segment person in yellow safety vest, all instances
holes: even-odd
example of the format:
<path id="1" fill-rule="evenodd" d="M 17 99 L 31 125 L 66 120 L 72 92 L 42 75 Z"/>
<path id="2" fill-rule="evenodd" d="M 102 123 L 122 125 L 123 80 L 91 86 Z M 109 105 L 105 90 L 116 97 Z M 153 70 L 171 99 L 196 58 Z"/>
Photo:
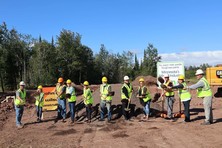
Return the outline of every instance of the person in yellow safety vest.
<path id="1" fill-rule="evenodd" d="M 62 118 L 62 122 L 67 122 L 65 121 L 66 117 L 66 101 L 65 97 L 66 87 L 64 84 L 64 81 L 62 77 L 61 76 L 58 80 L 58 82 L 55 89 L 55 93 L 57 97 L 58 103 L 58 111 L 57 120 L 56 118 L 55 122 L 58 122 L 56 121 Z"/>
<path id="2" fill-rule="evenodd" d="M 25 84 L 22 80 L 19 84 L 19 88 L 16 92 L 16 97 L 14 101 L 15 108 L 16 112 L 16 124 L 17 128 L 23 128 L 23 124 L 21 123 L 22 115 L 23 117 L 24 106 L 26 102 L 26 95 Z"/>
<path id="3" fill-rule="evenodd" d="M 71 120 L 71 124 L 75 123 L 74 122 L 75 116 L 75 111 L 76 97 L 75 88 L 72 86 L 71 85 L 72 82 L 69 78 L 66 82 L 67 85 L 66 90 L 66 97 L 68 100 L 70 112 Z"/>
<path id="4" fill-rule="evenodd" d="M 122 113 L 124 116 L 125 120 L 129 120 L 130 118 L 129 111 L 126 111 L 126 109 L 129 105 L 130 103 L 133 90 L 133 88 L 130 82 L 129 83 L 129 78 L 128 76 L 124 76 L 124 83 L 121 88 L 121 95 L 122 109 Z"/>
<path id="5" fill-rule="evenodd" d="M 199 69 L 198 69 L 195 74 L 198 80 L 199 80 L 196 84 L 189 86 L 187 86 L 187 89 L 197 89 L 197 96 L 198 98 L 202 98 L 203 100 L 204 109 L 205 115 L 205 121 L 200 125 L 209 125 L 213 123 L 213 119 L 212 104 L 212 92 L 208 81 L 205 79 L 203 70 Z"/>
<path id="6" fill-rule="evenodd" d="M 112 117 L 111 110 L 112 96 L 109 95 L 109 94 L 111 91 L 111 85 L 107 84 L 107 80 L 108 81 L 106 77 L 103 77 L 102 80 L 102 84 L 100 86 L 100 95 L 101 99 L 100 106 L 100 121 L 104 121 L 105 107 L 107 108 L 108 120 L 109 123 L 111 120 L 111 115 Z"/>
<path id="7" fill-rule="evenodd" d="M 190 122 L 190 106 L 191 96 L 190 92 L 186 89 L 187 87 L 187 85 L 184 79 L 184 75 L 179 75 L 178 80 L 178 82 L 179 84 L 175 86 L 169 87 L 172 89 L 178 89 L 179 91 L 179 95 L 180 99 L 184 106 L 184 110 L 185 118 L 184 122 Z"/>
<path id="8" fill-rule="evenodd" d="M 84 81 L 83 86 L 84 84 L 83 95 L 83 99 L 86 109 L 86 115 L 87 119 L 85 121 L 89 123 L 91 122 L 91 115 L 92 111 L 93 99 L 91 89 L 89 87 L 89 83 L 88 81 Z"/>
<path id="9" fill-rule="evenodd" d="M 173 105 L 175 101 L 174 94 L 174 92 L 172 90 L 168 91 L 169 90 L 164 90 L 164 92 L 163 97 L 164 95 L 166 99 L 167 109 L 167 118 L 164 119 L 170 119 L 168 120 L 174 121 L 173 114 Z M 170 81 L 169 76 L 168 74 L 164 74 L 165 83 L 164 84 L 166 87 L 173 86 L 173 83 Z"/>
<path id="10" fill-rule="evenodd" d="M 151 97 L 150 93 L 148 89 L 145 85 L 144 82 L 144 78 L 140 78 L 139 81 L 139 86 L 140 84 L 137 94 L 137 98 L 141 99 L 140 100 L 141 105 L 143 106 L 143 110 L 145 115 L 143 116 L 142 120 L 146 120 L 145 121 L 149 119 L 150 109 Z"/>
<path id="11" fill-rule="evenodd" d="M 42 116 L 42 109 L 44 105 L 44 94 L 42 90 L 43 89 L 42 85 L 39 85 L 37 89 L 36 93 L 35 93 L 30 96 L 35 96 L 36 101 L 35 101 L 37 116 L 37 121 L 40 122 L 41 122 Z"/>

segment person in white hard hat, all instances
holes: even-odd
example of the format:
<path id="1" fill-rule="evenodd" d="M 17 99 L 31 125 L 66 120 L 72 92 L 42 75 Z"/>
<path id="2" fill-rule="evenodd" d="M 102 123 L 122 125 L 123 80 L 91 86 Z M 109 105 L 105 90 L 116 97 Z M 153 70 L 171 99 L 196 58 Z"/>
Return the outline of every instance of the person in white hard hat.
<path id="1" fill-rule="evenodd" d="M 24 106 L 26 102 L 26 93 L 24 80 L 23 82 L 22 80 L 19 84 L 19 88 L 16 92 L 16 97 L 14 101 L 16 113 L 16 126 L 19 128 L 23 128 L 23 124 L 21 123 L 22 115 L 23 117 Z"/>
<path id="2" fill-rule="evenodd" d="M 166 99 L 167 109 L 167 118 L 164 119 L 168 119 L 174 121 L 173 114 L 173 105 L 175 101 L 174 94 L 175 93 L 171 90 L 164 90 L 164 94 L 162 95 L 164 95 Z M 164 85 L 167 87 L 173 86 L 173 83 L 170 81 L 169 76 L 168 74 L 164 74 L 164 77 L 165 81 Z"/>
<path id="3" fill-rule="evenodd" d="M 128 76 L 124 76 L 124 84 L 122 86 L 121 91 L 121 95 L 122 109 L 122 113 L 124 116 L 125 120 L 129 120 L 130 118 L 129 113 L 130 112 L 126 111 L 127 106 L 128 108 L 131 100 L 131 99 L 133 88 L 130 82 L 129 83 L 129 78 Z"/>
<path id="4" fill-rule="evenodd" d="M 198 69 L 195 74 L 197 78 L 199 81 L 195 84 L 187 87 L 187 89 L 197 89 L 197 96 L 198 98 L 202 98 L 203 100 L 204 109 L 205 115 L 205 121 L 200 125 L 209 125 L 213 123 L 213 119 L 212 106 L 212 92 L 210 86 L 208 82 L 204 76 L 204 74 L 203 70 L 199 69 Z"/>

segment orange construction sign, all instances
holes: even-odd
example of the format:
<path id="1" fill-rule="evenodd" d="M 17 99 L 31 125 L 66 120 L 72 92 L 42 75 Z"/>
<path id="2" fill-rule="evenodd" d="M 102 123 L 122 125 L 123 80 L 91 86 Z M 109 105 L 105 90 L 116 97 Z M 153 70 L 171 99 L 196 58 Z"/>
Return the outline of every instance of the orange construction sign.
<path id="1" fill-rule="evenodd" d="M 55 87 L 43 87 L 44 97 L 44 102 L 43 111 L 50 111 L 57 110 L 58 104 L 57 98 L 55 94 L 54 93 Z"/>

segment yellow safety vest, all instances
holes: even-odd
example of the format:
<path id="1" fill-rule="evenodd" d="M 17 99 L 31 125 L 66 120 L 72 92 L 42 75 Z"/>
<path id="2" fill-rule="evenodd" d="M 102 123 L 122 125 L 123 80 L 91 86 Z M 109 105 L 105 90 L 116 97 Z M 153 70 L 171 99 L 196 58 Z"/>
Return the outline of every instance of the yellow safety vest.
<path id="1" fill-rule="evenodd" d="M 171 92 L 166 92 L 165 95 L 168 96 L 174 96 L 174 91 L 169 91 Z M 164 84 L 166 85 L 167 87 L 169 85 L 171 81 L 170 80 Z"/>
<path id="2" fill-rule="evenodd" d="M 62 89 L 66 86 L 64 85 L 57 85 L 56 88 L 56 92 L 58 93 L 62 91 Z M 63 93 L 58 97 L 61 99 L 65 99 L 65 93 Z"/>
<path id="3" fill-rule="evenodd" d="M 103 84 L 101 85 L 100 86 L 101 100 L 111 101 L 112 99 L 111 95 L 110 97 L 109 95 L 108 97 L 109 89 L 111 86 L 107 84 L 104 86 Z"/>
<path id="4" fill-rule="evenodd" d="M 124 83 L 121 89 L 121 99 L 127 99 L 127 98 L 123 92 L 122 90 L 124 86 L 126 89 L 127 89 L 129 98 L 131 98 L 132 94 L 132 87 L 131 83 L 129 87 L 126 83 Z"/>
<path id="5" fill-rule="evenodd" d="M 92 94 L 90 88 L 86 89 L 84 87 L 83 91 L 84 103 L 84 104 L 88 105 L 89 104 L 93 104 L 93 99 Z"/>
<path id="6" fill-rule="evenodd" d="M 152 96 L 151 98 L 150 92 L 149 92 L 147 87 L 146 86 L 140 87 L 139 86 L 138 92 L 138 94 L 141 89 L 141 95 L 144 94 L 144 89 L 147 88 L 146 95 L 145 93 L 145 98 L 143 98 L 143 101 L 146 102 L 150 100 L 151 100 Z"/>
<path id="7" fill-rule="evenodd" d="M 198 88 L 197 91 L 197 96 L 200 98 L 211 96 L 212 96 L 212 92 L 209 84 L 207 80 L 203 77 L 199 80 L 204 82 L 204 87 L 202 88 Z"/>
<path id="8" fill-rule="evenodd" d="M 45 106 L 44 105 L 44 93 L 42 92 L 37 96 L 35 97 L 36 99 L 35 105 L 41 107 Z"/>
<path id="9" fill-rule="evenodd" d="M 76 100 L 76 96 L 74 87 L 70 86 L 71 87 L 66 87 L 66 94 L 69 94 L 72 96 L 68 99 L 68 102 L 75 102 Z M 74 89 L 72 90 L 74 91 L 70 92 L 72 88 Z M 72 94 L 70 94 L 70 93 L 71 93 Z"/>
<path id="10" fill-rule="evenodd" d="M 24 101 L 22 103 L 16 96 L 15 103 L 16 106 L 20 106 L 25 105 L 26 101 L 26 91 L 24 88 L 23 93 L 19 88 L 18 90 L 20 98 Z"/>
<path id="11" fill-rule="evenodd" d="M 187 89 L 179 89 L 179 96 L 181 100 L 181 101 L 189 99 L 191 99 L 191 95 L 189 91 Z M 186 86 L 187 86 L 185 82 L 184 82 L 181 84 L 185 87 L 184 88 L 186 88 Z"/>

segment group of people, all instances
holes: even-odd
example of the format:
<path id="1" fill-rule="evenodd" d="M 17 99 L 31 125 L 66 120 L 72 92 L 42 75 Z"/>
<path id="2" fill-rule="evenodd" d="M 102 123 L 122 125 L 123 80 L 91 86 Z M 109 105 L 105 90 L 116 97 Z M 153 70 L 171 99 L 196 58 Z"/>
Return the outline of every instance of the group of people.
<path id="1" fill-rule="evenodd" d="M 198 92 L 197 95 L 199 98 L 203 98 L 204 109 L 205 113 L 205 120 L 201 125 L 208 125 L 213 123 L 212 104 L 212 92 L 209 84 L 204 77 L 204 72 L 200 69 L 198 69 L 195 75 L 199 81 L 195 85 L 187 86 L 183 75 L 178 76 L 178 85 L 174 86 L 171 81 L 168 74 L 164 75 L 165 82 L 161 86 L 163 91 L 162 98 L 165 98 L 167 106 L 167 119 L 174 121 L 173 110 L 173 105 L 175 101 L 174 94 L 174 90 L 179 90 L 179 96 L 182 103 L 183 101 L 185 117 L 184 122 L 190 122 L 190 107 L 191 95 L 189 91 L 191 89 L 197 89 Z M 59 78 L 54 91 L 55 95 L 57 96 L 58 104 L 57 118 L 56 121 L 62 119 L 62 122 L 66 122 L 66 101 L 68 101 L 71 120 L 71 125 L 75 120 L 75 113 L 76 95 L 75 88 L 71 85 L 72 81 L 69 79 L 67 80 L 65 85 L 63 78 Z M 114 93 L 111 86 L 107 83 L 108 81 L 106 77 L 102 77 L 102 83 L 100 86 L 100 95 L 101 99 L 100 104 L 100 117 L 99 121 L 104 121 L 105 116 L 105 112 L 107 109 L 107 120 L 109 123 L 112 119 L 111 104 L 112 106 L 112 97 Z M 152 98 L 148 88 L 145 84 L 143 78 L 139 78 L 139 87 L 136 93 L 136 98 L 138 98 L 143 108 L 144 114 L 141 120 L 148 120 L 150 113 L 150 106 Z M 133 92 L 133 87 L 128 76 L 124 76 L 124 82 L 121 88 L 121 93 L 122 113 L 126 121 L 130 119 L 129 111 L 129 107 L 131 100 Z M 19 85 L 20 86 L 16 93 L 16 97 L 14 102 L 15 106 L 16 114 L 16 125 L 19 129 L 23 127 L 21 121 L 26 100 L 26 95 L 25 84 L 22 80 Z M 83 93 L 82 97 L 86 110 L 86 122 L 91 123 L 91 118 L 93 102 L 92 92 L 89 86 L 89 82 L 84 80 L 83 87 Z M 37 121 L 41 123 L 42 115 L 42 108 L 44 105 L 44 94 L 42 88 L 41 84 L 33 95 L 36 99 L 35 106 L 36 104 L 37 117 Z"/>

